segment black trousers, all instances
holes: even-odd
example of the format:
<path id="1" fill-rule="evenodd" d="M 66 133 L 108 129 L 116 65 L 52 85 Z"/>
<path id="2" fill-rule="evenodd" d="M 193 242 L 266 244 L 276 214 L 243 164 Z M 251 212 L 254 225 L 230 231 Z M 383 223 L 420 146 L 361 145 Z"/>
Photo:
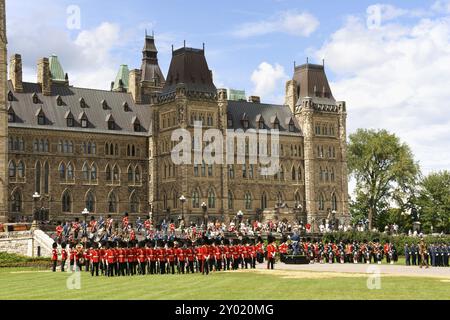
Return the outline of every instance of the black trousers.
<path id="1" fill-rule="evenodd" d="M 273 258 L 269 258 L 267 262 L 267 269 L 274 269 L 274 267 L 275 259 Z"/>
<path id="2" fill-rule="evenodd" d="M 172 273 L 170 274 L 175 274 L 175 263 L 174 261 L 170 261 L 169 263 L 168 261 L 168 270 L 169 268 L 168 272 Z"/>
<path id="3" fill-rule="evenodd" d="M 166 272 L 166 262 L 164 261 L 160 261 L 160 272 L 161 274 L 165 274 Z"/>
<path id="4" fill-rule="evenodd" d="M 150 261 L 149 269 L 149 273 L 152 274 L 152 275 L 157 273 L 156 268 L 156 261 Z"/>
<path id="5" fill-rule="evenodd" d="M 206 260 L 202 260 L 202 274 L 204 274 L 208 275 L 210 270 L 210 265 L 209 260 L 205 259 Z"/>
<path id="6" fill-rule="evenodd" d="M 146 262 L 144 261 L 142 262 L 138 262 L 139 264 L 139 271 L 141 275 L 145 275 L 146 273 Z"/>
<path id="7" fill-rule="evenodd" d="M 52 263 L 52 271 L 55 272 L 56 272 L 57 260 L 53 260 Z"/>
<path id="8" fill-rule="evenodd" d="M 195 273 L 194 266 L 194 261 L 189 261 L 188 264 L 187 273 Z"/>
<path id="9" fill-rule="evenodd" d="M 93 262 L 91 268 L 91 276 L 94 276 L 94 272 L 97 277 L 100 275 L 99 274 L 99 262 Z"/>
<path id="10" fill-rule="evenodd" d="M 62 260 L 61 263 L 61 272 L 64 272 L 65 270 L 65 268 L 66 260 Z"/>

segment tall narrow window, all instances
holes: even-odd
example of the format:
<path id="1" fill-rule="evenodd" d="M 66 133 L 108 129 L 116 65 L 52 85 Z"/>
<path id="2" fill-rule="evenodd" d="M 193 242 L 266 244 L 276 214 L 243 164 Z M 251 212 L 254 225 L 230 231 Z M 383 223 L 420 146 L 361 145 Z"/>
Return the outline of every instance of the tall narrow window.
<path id="1" fill-rule="evenodd" d="M 62 181 L 66 179 L 66 168 L 64 163 L 61 163 L 59 166 L 58 170 L 59 174 L 60 180 L 62 180 Z"/>
<path id="2" fill-rule="evenodd" d="M 252 208 L 252 197 L 250 193 L 251 192 L 246 192 L 244 199 L 245 205 L 245 209 L 247 210 L 251 210 Z"/>
<path id="3" fill-rule="evenodd" d="M 120 171 L 118 166 L 116 164 L 113 169 L 113 178 L 114 182 L 120 182 Z"/>
<path id="4" fill-rule="evenodd" d="M 127 174 L 128 178 L 128 182 L 131 183 L 133 182 L 133 171 L 131 165 L 128 168 Z"/>
<path id="5" fill-rule="evenodd" d="M 39 195 L 41 192 L 41 164 L 39 161 L 36 163 L 35 172 L 35 193 L 36 191 Z"/>
<path id="6" fill-rule="evenodd" d="M 141 182 L 141 171 L 139 166 L 138 165 L 135 169 L 135 184 L 140 184 Z"/>
<path id="7" fill-rule="evenodd" d="M 199 208 L 200 206 L 200 201 L 199 194 L 197 190 L 196 189 L 193 193 L 192 198 L 192 207 L 195 208 Z"/>
<path id="8" fill-rule="evenodd" d="M 20 161 L 17 167 L 18 175 L 19 178 L 24 178 L 25 176 L 25 166 L 23 162 L 21 161 Z"/>
<path id="9" fill-rule="evenodd" d="M 45 162 L 44 167 L 44 194 L 48 194 L 49 192 L 49 186 L 50 172 L 49 163 L 47 162 Z"/>
<path id="10" fill-rule="evenodd" d="M 324 210 L 325 208 L 325 199 L 322 193 L 321 195 L 320 193 L 319 198 L 319 210 Z"/>
<path id="11" fill-rule="evenodd" d="M 95 197 L 91 190 L 89 191 L 86 196 L 85 202 L 85 206 L 88 211 L 92 213 L 95 212 Z"/>
<path id="12" fill-rule="evenodd" d="M 208 207 L 211 208 L 215 208 L 215 193 L 213 189 L 210 189 L 208 193 Z"/>
<path id="13" fill-rule="evenodd" d="M 88 181 L 89 179 L 90 174 L 89 173 L 89 168 L 87 164 L 88 163 L 84 163 L 82 169 L 82 177 L 84 181 Z"/>
<path id="14" fill-rule="evenodd" d="M 68 213 L 72 212 L 72 200 L 70 192 L 67 190 L 63 193 L 62 200 L 62 211 L 66 213 Z"/>
<path id="15" fill-rule="evenodd" d="M 9 164 L 9 178 L 15 178 L 16 174 L 16 166 L 14 162 L 15 161 L 10 161 Z"/>
<path id="16" fill-rule="evenodd" d="M 117 200 L 116 196 L 114 192 L 112 192 L 109 194 L 108 201 L 108 213 L 117 213 Z"/>
<path id="17" fill-rule="evenodd" d="M 74 168 L 72 164 L 70 162 L 67 166 L 67 179 L 69 180 L 73 180 L 74 178 Z"/>
<path id="18" fill-rule="evenodd" d="M 22 195 L 20 191 L 18 190 L 17 190 L 13 193 L 11 201 L 11 211 L 15 213 L 18 213 L 22 211 Z"/>
<path id="19" fill-rule="evenodd" d="M 234 197 L 231 191 L 229 189 L 228 194 L 228 209 L 234 209 Z"/>
<path id="20" fill-rule="evenodd" d="M 261 209 L 263 209 L 263 210 L 267 208 L 267 196 L 265 192 L 263 192 L 261 199 Z"/>
<path id="21" fill-rule="evenodd" d="M 111 182 L 112 180 L 112 174 L 111 169 L 109 165 L 107 165 L 105 172 L 106 176 L 106 180 L 107 182 Z"/>
<path id="22" fill-rule="evenodd" d="M 331 199 L 332 199 L 331 203 L 332 201 L 332 210 L 336 211 L 337 209 L 337 197 L 335 193 L 334 192 Z"/>
<path id="23" fill-rule="evenodd" d="M 93 165 L 92 163 L 91 170 L 91 182 L 94 182 L 94 184 L 97 180 L 97 167 L 95 163 Z"/>

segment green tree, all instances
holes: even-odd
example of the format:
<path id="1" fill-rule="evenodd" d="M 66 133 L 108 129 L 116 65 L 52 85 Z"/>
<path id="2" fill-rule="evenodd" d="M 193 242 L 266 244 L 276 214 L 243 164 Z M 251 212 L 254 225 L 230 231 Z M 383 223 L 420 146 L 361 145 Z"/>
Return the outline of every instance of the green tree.
<path id="1" fill-rule="evenodd" d="M 450 172 L 446 170 L 438 172 L 432 173 L 425 177 L 421 182 L 417 201 L 419 214 L 422 227 L 425 231 L 431 231 L 432 226 L 434 231 L 441 232 L 450 233 Z"/>
<path id="2" fill-rule="evenodd" d="M 416 183 L 419 172 L 418 164 L 414 161 L 412 152 L 407 144 L 401 143 L 398 137 L 384 130 L 372 130 L 358 129 L 356 133 L 349 135 L 348 156 L 348 165 L 350 174 L 356 179 L 356 185 L 357 201 L 364 202 L 359 204 L 359 208 L 367 208 L 367 216 L 369 224 L 369 230 L 373 229 L 373 221 L 378 219 L 378 215 L 387 209 L 385 204 L 395 202 L 403 209 L 410 206 L 409 196 L 411 195 Z"/>

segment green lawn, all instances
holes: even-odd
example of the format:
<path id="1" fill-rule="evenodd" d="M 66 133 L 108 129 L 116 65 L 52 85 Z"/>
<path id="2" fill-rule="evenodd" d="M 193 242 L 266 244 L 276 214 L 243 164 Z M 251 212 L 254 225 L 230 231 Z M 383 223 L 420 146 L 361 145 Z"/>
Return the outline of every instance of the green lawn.
<path id="1" fill-rule="evenodd" d="M 369 290 L 366 285 L 367 277 L 346 278 L 340 277 L 316 279 L 292 278 L 286 278 L 268 273 L 252 272 L 238 272 L 214 273 L 207 276 L 197 275 L 168 275 L 107 278 L 103 277 L 93 278 L 85 272 L 81 273 L 80 289 L 69 290 L 66 284 L 69 274 L 60 272 L 56 273 L 38 271 L 30 268 L 13 269 L 9 268 L 0 268 L 0 299 L 133 299 L 213 299 L 217 300 L 228 299 L 260 299 L 264 300 L 291 299 L 450 299 L 450 283 L 437 278 L 382 277 L 380 290 Z"/>

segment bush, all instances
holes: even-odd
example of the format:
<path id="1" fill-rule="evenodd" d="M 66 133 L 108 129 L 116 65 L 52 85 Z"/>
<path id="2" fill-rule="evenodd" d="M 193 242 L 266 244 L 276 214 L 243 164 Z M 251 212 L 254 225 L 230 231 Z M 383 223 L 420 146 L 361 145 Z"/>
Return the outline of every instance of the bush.
<path id="1" fill-rule="evenodd" d="M 28 267 L 47 268 L 51 268 L 51 258 L 35 257 L 28 257 L 15 254 L 6 253 L 4 252 L 0 252 L 0 268 L 9 267 Z"/>

